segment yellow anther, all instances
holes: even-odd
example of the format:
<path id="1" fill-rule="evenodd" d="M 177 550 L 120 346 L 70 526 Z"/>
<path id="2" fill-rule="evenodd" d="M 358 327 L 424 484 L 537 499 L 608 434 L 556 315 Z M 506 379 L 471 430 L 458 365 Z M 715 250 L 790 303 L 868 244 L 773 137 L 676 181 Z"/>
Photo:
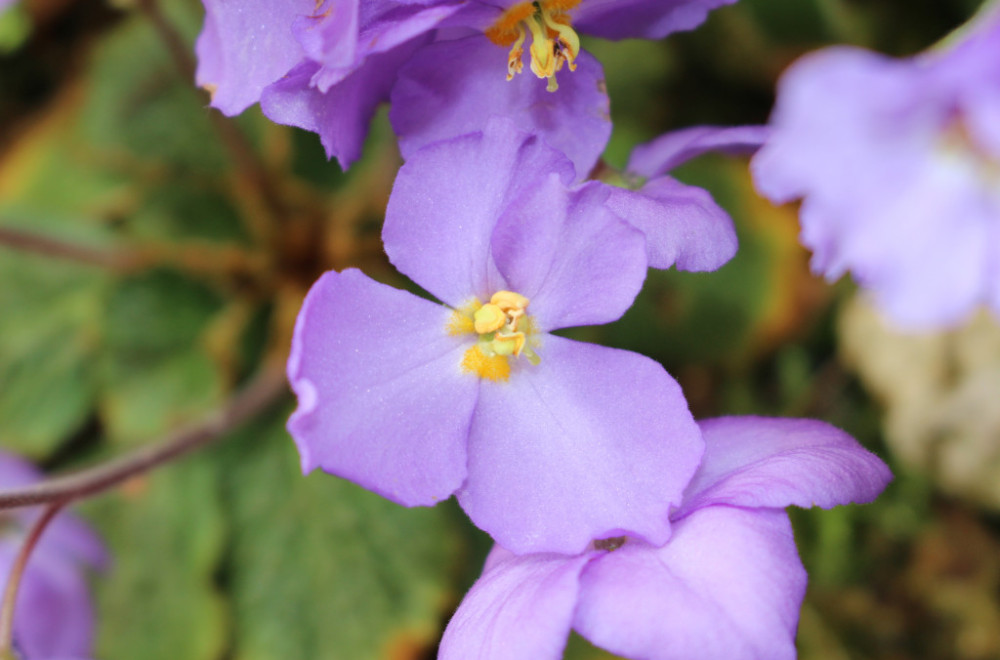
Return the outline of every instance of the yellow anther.
<path id="1" fill-rule="evenodd" d="M 491 304 L 495 305 L 508 314 L 513 310 L 519 310 L 523 312 L 529 305 L 529 299 L 522 295 L 506 290 L 502 290 L 493 294 L 490 300 Z"/>
<path id="2" fill-rule="evenodd" d="M 526 37 L 526 33 L 522 25 L 518 24 L 517 29 L 518 33 L 518 37 L 513 44 L 509 53 L 508 60 L 508 66 L 507 81 L 513 80 L 514 75 L 521 73 L 523 69 L 523 50 L 522 46 Z"/>
<path id="3" fill-rule="evenodd" d="M 496 331 L 503 327 L 508 322 L 504 312 L 498 305 L 489 302 L 474 313 L 474 325 L 475 331 L 479 334 L 484 334 Z"/>
<path id="4" fill-rule="evenodd" d="M 570 25 L 570 18 L 566 11 L 574 8 L 581 0 L 536 0 L 532 2 L 522 2 L 507 9 L 496 22 L 485 31 L 486 36 L 497 45 L 511 46 L 508 56 L 507 81 L 522 71 L 523 44 L 529 31 L 533 40 L 529 47 L 530 67 L 537 77 L 547 79 L 547 91 L 554 91 L 559 88 L 554 75 L 566 64 L 571 71 L 575 71 L 580 48 L 579 37 Z"/>
<path id="5" fill-rule="evenodd" d="M 501 355 L 511 355 L 520 356 L 526 343 L 526 338 L 523 332 L 504 333 L 497 332 L 491 344 L 491 346 L 496 354 Z"/>
<path id="6" fill-rule="evenodd" d="M 536 332 L 532 318 L 525 313 L 530 299 L 511 291 L 502 290 L 495 293 L 487 304 L 481 304 L 477 298 L 454 310 L 446 327 L 449 335 L 475 334 L 479 336 L 477 344 L 466 351 L 460 367 L 465 371 L 493 381 L 504 381 L 508 379 L 511 367 L 508 361 L 511 357 L 523 357 L 532 365 L 539 365 L 539 358 L 531 348 L 537 346 L 536 340 L 530 339 Z"/>

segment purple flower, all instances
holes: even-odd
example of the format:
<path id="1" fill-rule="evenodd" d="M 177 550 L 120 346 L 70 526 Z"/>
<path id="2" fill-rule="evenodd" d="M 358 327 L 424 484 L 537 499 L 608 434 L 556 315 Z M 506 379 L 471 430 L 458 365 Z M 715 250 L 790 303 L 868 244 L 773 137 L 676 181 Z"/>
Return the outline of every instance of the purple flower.
<path id="1" fill-rule="evenodd" d="M 14 620 L 14 645 L 27 660 L 48 660 L 59 657 L 86 656 L 91 653 L 94 620 L 88 587 L 81 569 L 85 566 L 102 567 L 107 560 L 104 548 L 92 531 L 76 518 L 64 514 L 52 520 L 32 552 L 20 585 Z M 17 510 L 9 512 L 0 512 L 0 588 L 6 584 L 10 569 L 21 547 L 26 531 L 40 513 L 36 510 Z M 40 475 L 33 466 L 11 455 L 0 453 L 0 487 L 7 488 L 27 485 L 40 479 Z"/>
<path id="2" fill-rule="evenodd" d="M 260 100 L 263 112 L 274 121 L 317 131 L 328 154 L 347 166 L 358 157 L 374 108 L 393 92 L 393 119 L 405 157 L 431 142 L 481 129 L 490 116 L 506 116 L 532 132 L 539 132 L 574 161 L 581 176 L 591 169 L 611 133 L 607 99 L 600 64 L 581 51 L 576 29 L 607 38 L 657 38 L 698 25 L 712 9 L 735 0 L 548 0 L 514 2 L 509 0 L 344 0 L 272 2 L 265 0 L 204 0 L 207 17 L 196 47 L 199 59 L 197 82 L 213 92 L 212 105 L 231 116 Z M 560 75 L 563 90 L 546 98 L 545 89 L 556 90 L 556 72 L 580 68 L 576 75 Z M 518 75 L 526 66 L 534 75 L 548 80 L 547 86 Z M 399 72 L 402 88 L 392 90 Z"/>
<path id="3" fill-rule="evenodd" d="M 349 479 L 404 505 L 431 505 L 454 494 L 475 523 L 515 551 L 580 552 L 595 535 L 626 532 L 661 544 L 670 533 L 666 512 L 676 503 L 697 465 L 703 444 L 678 385 L 656 362 L 632 353 L 573 341 L 548 333 L 559 328 L 612 322 L 630 306 L 646 275 L 644 236 L 605 209 L 606 187 L 596 183 L 572 188 L 574 168 L 562 155 L 506 123 L 491 122 L 485 131 L 430 145 L 413 156 L 400 170 L 388 205 L 383 239 L 392 264 L 445 304 L 436 303 L 370 280 L 356 270 L 326 273 L 309 292 L 298 319 L 287 373 L 300 405 L 288 423 L 307 472 L 317 467 Z"/>
<path id="4" fill-rule="evenodd" d="M 747 126 L 725 128 L 702 126 L 670 132 L 634 150 L 625 172 L 626 183 L 632 184 L 634 188 L 612 187 L 606 204 L 615 213 L 643 232 L 647 240 L 647 255 L 650 268 L 664 269 L 674 266 L 685 271 L 710 271 L 719 268 L 736 254 L 737 238 L 730 216 L 715 203 L 708 191 L 698 187 L 686 185 L 667 175 L 669 171 L 687 161 L 710 151 L 738 154 L 752 153 L 763 143 L 768 133 L 767 127 Z"/>
<path id="5" fill-rule="evenodd" d="M 773 136 L 752 163 L 757 187 L 776 203 L 801 198 L 802 242 L 813 251 L 813 269 L 833 280 L 848 270 L 896 322 L 914 329 L 959 321 L 977 305 L 987 304 L 1000 313 L 1000 11 L 995 6 L 947 44 L 914 58 L 898 60 L 853 48 L 831 48 L 804 58 L 783 75 L 772 120 Z"/>
<path id="6" fill-rule="evenodd" d="M 543 660 L 559 658 L 571 628 L 613 654 L 644 660 L 794 658 L 797 621 L 808 578 L 800 563 L 785 506 L 830 506 L 873 500 L 892 477 L 887 467 L 843 432 L 818 421 L 730 416 L 700 423 L 707 448 L 702 464 L 686 491 L 682 506 L 671 513 L 673 535 L 662 548 L 627 536 L 597 539 L 588 551 L 571 557 L 551 554 L 516 555 L 497 545 L 489 556 L 482 577 L 474 584 L 447 627 L 440 648 L 440 660 Z"/>

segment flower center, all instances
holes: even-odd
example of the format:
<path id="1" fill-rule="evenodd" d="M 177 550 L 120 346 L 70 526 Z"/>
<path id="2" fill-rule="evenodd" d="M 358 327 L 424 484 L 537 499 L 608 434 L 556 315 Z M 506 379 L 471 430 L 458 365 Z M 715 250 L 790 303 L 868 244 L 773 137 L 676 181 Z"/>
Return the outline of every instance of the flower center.
<path id="1" fill-rule="evenodd" d="M 530 67 L 537 77 L 548 79 L 547 90 L 554 93 L 558 88 L 555 75 L 566 64 L 571 72 L 576 70 L 575 62 L 580 50 L 579 37 L 571 26 L 569 16 L 566 12 L 579 4 L 580 0 L 536 0 L 532 2 L 523 2 L 507 9 L 496 22 L 485 31 L 486 36 L 495 44 L 505 47 L 509 46 L 507 81 L 522 71 L 523 45 L 529 32 L 532 40 L 529 50 L 531 60 Z"/>
<path id="2" fill-rule="evenodd" d="M 627 537 L 622 536 L 620 537 L 613 537 L 611 538 L 594 540 L 593 543 L 595 550 L 608 552 L 612 552 L 623 546 L 627 542 Z"/>
<path id="3" fill-rule="evenodd" d="M 534 366 L 541 361 L 530 345 L 534 329 L 531 317 L 526 314 L 529 301 L 525 296 L 509 291 L 502 290 L 495 293 L 487 304 L 483 304 L 476 300 L 461 308 L 454 311 L 448 325 L 448 334 L 457 335 L 469 333 L 479 335 L 476 344 L 467 350 L 461 364 L 463 370 L 493 381 L 505 381 L 509 379 L 510 369 L 509 357 L 524 357 Z"/>
<path id="4" fill-rule="evenodd" d="M 962 166 L 979 178 L 988 189 L 997 190 L 997 186 L 1000 182 L 1000 162 L 993 158 L 980 147 L 969 132 L 966 123 L 960 118 L 956 118 L 945 130 L 939 144 L 940 153 L 957 165 Z"/>

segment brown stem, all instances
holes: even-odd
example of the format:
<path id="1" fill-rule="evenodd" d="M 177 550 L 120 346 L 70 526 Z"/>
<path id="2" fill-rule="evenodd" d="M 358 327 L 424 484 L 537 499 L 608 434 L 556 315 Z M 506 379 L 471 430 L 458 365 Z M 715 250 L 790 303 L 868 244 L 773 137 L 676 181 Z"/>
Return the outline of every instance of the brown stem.
<path id="1" fill-rule="evenodd" d="M 250 384 L 237 394 L 220 410 L 201 422 L 180 430 L 158 443 L 143 447 L 88 469 L 64 476 L 54 478 L 25 487 L 0 491 L 0 510 L 50 503 L 65 502 L 93 495 L 119 484 L 132 477 L 214 442 L 278 399 L 286 390 L 283 371 L 278 365 L 272 364 L 263 368 Z"/>
<path id="2" fill-rule="evenodd" d="M 48 524 L 68 501 L 66 500 L 56 500 L 47 506 L 41 516 L 32 526 L 14 561 L 10 571 L 0 607 L 0 658 L 12 658 L 13 628 L 13 622 L 17 597 L 21 580 L 31 554 L 38 541 Z"/>
<path id="3" fill-rule="evenodd" d="M 126 260 L 121 253 L 115 251 L 85 247 L 45 236 L 12 228 L 0 226 L 0 245 L 19 250 L 117 270 L 124 269 L 126 265 Z"/>

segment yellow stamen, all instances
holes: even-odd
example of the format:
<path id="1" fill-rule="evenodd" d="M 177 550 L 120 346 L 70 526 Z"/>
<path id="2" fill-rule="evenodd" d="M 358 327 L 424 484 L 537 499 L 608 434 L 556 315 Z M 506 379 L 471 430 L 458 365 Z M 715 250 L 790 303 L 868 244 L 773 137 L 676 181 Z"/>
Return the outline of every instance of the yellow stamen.
<path id="1" fill-rule="evenodd" d="M 479 334 L 484 334 L 496 331 L 503 327 L 507 321 L 506 316 L 502 309 L 498 306 L 489 302 L 474 313 L 474 329 Z"/>
<path id="2" fill-rule="evenodd" d="M 511 80 L 518 73 L 522 71 L 523 44 L 529 31 L 532 37 L 529 53 L 531 58 L 530 67 L 537 77 L 548 79 L 547 91 L 555 91 L 559 88 L 554 75 L 566 64 L 570 71 L 575 71 L 580 48 L 579 37 L 571 26 L 570 17 L 566 12 L 577 6 L 580 0 L 536 0 L 532 2 L 522 2 L 506 10 L 496 22 L 485 31 L 486 36 L 496 44 L 505 47 L 509 46 L 507 80 Z"/>
<path id="3" fill-rule="evenodd" d="M 510 291 L 502 290 L 495 293 L 490 299 L 490 303 L 497 306 L 506 313 L 510 313 L 513 310 L 519 310 L 522 312 L 526 309 L 529 303 L 529 299 L 521 295 Z"/>
<path id="4" fill-rule="evenodd" d="M 497 332 L 491 344 L 491 346 L 498 355 L 511 355 L 520 356 L 527 340 L 523 332 L 503 333 Z"/>
<path id="5" fill-rule="evenodd" d="M 531 337 L 535 334 L 535 326 L 530 316 L 525 313 L 530 299 L 512 291 L 500 290 L 492 296 L 489 303 L 481 304 L 477 298 L 454 310 L 445 327 L 449 335 L 475 334 L 479 337 L 477 344 L 464 353 L 461 368 L 465 371 L 496 382 L 508 380 L 511 368 L 508 359 L 524 357 L 531 365 L 539 365 L 540 359 L 531 347 L 538 347 L 537 341 Z"/>
<path id="6" fill-rule="evenodd" d="M 447 335 L 458 336 L 466 334 L 476 334 L 474 323 L 474 314 L 482 305 L 478 299 L 474 298 L 461 307 L 454 310 L 450 317 L 446 326 Z"/>
<path id="7" fill-rule="evenodd" d="M 485 355 L 478 345 L 468 348 L 463 357 L 461 367 L 464 371 L 475 374 L 482 378 L 496 382 L 508 381 L 510 373 L 510 366 L 506 357 L 499 355 L 489 356 Z"/>

